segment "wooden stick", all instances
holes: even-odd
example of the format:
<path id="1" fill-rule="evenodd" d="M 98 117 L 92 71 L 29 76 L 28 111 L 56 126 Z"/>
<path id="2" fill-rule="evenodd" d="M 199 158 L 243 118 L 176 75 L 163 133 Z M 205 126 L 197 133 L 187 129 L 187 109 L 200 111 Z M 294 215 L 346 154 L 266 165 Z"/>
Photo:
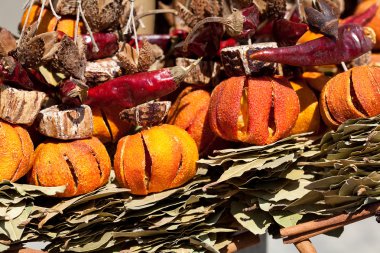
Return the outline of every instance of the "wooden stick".
<path id="1" fill-rule="evenodd" d="M 297 248 L 300 253 L 317 253 L 317 252 L 315 248 L 311 242 L 311 241 L 307 239 L 307 240 L 302 241 L 294 244 L 296 248 Z"/>
<path id="2" fill-rule="evenodd" d="M 374 215 L 376 211 L 380 211 L 380 202 L 368 205 L 362 210 L 352 214 L 343 214 L 328 218 L 319 219 L 290 227 L 281 229 L 280 232 L 281 237 L 287 237 L 291 236 L 298 235 L 312 231 L 318 230 L 336 225 L 339 227 L 367 218 Z"/>
<path id="3" fill-rule="evenodd" d="M 330 226 L 322 229 L 315 230 L 308 232 L 303 233 L 296 235 L 290 236 L 284 239 L 283 238 L 283 243 L 286 244 L 293 244 L 298 243 L 313 237 L 330 231 L 337 229 L 344 226 L 345 225 L 339 224 L 337 225 Z"/>
<path id="4" fill-rule="evenodd" d="M 222 253 L 234 253 L 240 250 L 250 247 L 259 243 L 260 239 L 258 235 L 254 235 L 248 231 L 234 236 L 231 243 L 224 248 L 221 252 Z"/>

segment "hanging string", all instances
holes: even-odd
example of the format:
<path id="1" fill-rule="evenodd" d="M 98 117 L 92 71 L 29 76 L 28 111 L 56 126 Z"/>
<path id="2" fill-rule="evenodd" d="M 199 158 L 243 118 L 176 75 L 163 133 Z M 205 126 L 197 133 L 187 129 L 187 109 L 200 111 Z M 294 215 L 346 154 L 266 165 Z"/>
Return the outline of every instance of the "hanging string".
<path id="1" fill-rule="evenodd" d="M 77 1 L 76 17 L 76 19 L 74 31 L 74 42 L 77 43 L 78 34 L 79 26 L 80 18 L 80 14 L 79 7 L 77 6 L 81 5 L 81 1 Z"/>
<path id="2" fill-rule="evenodd" d="M 21 32 L 20 37 L 17 43 L 17 46 L 19 46 L 21 42 L 25 32 L 26 26 L 28 22 L 31 10 L 35 2 L 35 0 L 29 0 L 29 7 L 26 17 L 24 21 L 23 27 Z"/>
<path id="3" fill-rule="evenodd" d="M 133 33 L 134 38 L 135 42 L 136 48 L 137 53 L 139 54 L 139 50 L 137 32 L 135 23 L 134 12 L 134 0 L 129 0 L 130 4 L 130 12 L 126 26 L 124 33 L 124 34 L 128 34 L 129 32 Z"/>
<path id="4" fill-rule="evenodd" d="M 91 40 L 93 44 L 93 52 L 98 52 L 99 50 L 98 46 L 93 36 L 93 33 L 90 26 L 89 25 L 83 11 L 81 2 L 83 1 L 81 0 L 77 0 L 77 20 L 76 18 L 74 41 L 77 42 L 77 36 L 79 28 L 79 18 L 81 17 L 83 21 L 90 36 Z"/>
<path id="5" fill-rule="evenodd" d="M 58 15 L 55 10 L 53 6 L 52 0 L 49 0 L 49 2 L 50 8 L 53 14 L 57 20 L 58 22 L 61 18 L 62 17 Z"/>
<path id="6" fill-rule="evenodd" d="M 44 8 L 45 10 L 45 5 L 47 0 L 42 0 L 42 4 L 41 8 L 37 22 L 37 28 L 36 28 L 37 30 L 39 26 L 42 19 Z"/>

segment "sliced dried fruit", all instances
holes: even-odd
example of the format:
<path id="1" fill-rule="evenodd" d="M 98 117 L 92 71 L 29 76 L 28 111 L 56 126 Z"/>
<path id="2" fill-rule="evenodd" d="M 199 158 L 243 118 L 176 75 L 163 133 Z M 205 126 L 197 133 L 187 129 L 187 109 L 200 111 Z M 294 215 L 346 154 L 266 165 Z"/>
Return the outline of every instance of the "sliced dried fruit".
<path id="1" fill-rule="evenodd" d="M 0 86 L 0 118 L 4 120 L 13 124 L 19 124 L 32 125 L 37 116 L 40 111 L 46 95 L 44 92 L 34 91 L 29 91 L 21 90 L 2 84 Z"/>
<path id="2" fill-rule="evenodd" d="M 380 69 L 376 67 L 361 66 L 359 67 L 355 67 L 334 77 L 326 84 L 321 93 L 320 102 L 320 108 L 322 117 L 327 125 L 333 128 L 337 128 L 342 123 L 347 120 L 362 117 L 371 117 L 380 114 Z"/>
<path id="3" fill-rule="evenodd" d="M 27 173 L 31 169 L 33 157 L 34 149 L 33 143 L 28 133 L 25 129 L 20 126 L 13 125 L 0 121 L 0 181 L 5 180 L 16 181 Z"/>
<path id="4" fill-rule="evenodd" d="M 82 105 L 77 107 L 73 107 L 64 105 L 59 106 L 55 105 L 40 111 L 39 115 L 37 116 L 36 123 L 37 130 L 42 134 L 46 136 L 55 138 L 63 140 L 70 140 L 88 138 L 92 136 L 93 130 L 93 125 L 91 108 L 86 105 Z"/>
<path id="5" fill-rule="evenodd" d="M 181 186 L 195 176 L 196 172 L 196 162 L 198 159 L 198 151 L 195 142 L 187 132 L 178 127 L 170 125 L 160 125 L 133 135 L 127 136 L 121 139 L 118 144 L 114 160 L 114 165 L 116 178 L 122 186 L 130 189 L 133 194 L 140 195 L 146 195 L 150 193 L 159 192 L 172 188 Z"/>
<path id="6" fill-rule="evenodd" d="M 35 152 L 35 158 L 33 163 L 33 167 L 28 177 L 28 182 L 34 185 L 50 187 L 63 185 L 67 187 L 64 192 L 56 195 L 58 197 L 71 197 L 91 192 L 107 183 L 110 174 L 111 164 L 110 158 L 105 147 L 96 137 L 89 139 L 79 140 L 67 142 L 53 141 L 48 141 L 43 143 L 38 146 Z"/>
<path id="7" fill-rule="evenodd" d="M 259 145 L 269 144 L 287 136 L 293 127 L 297 119 L 300 109 L 298 97 L 286 79 L 279 77 L 272 77 L 250 78 L 242 77 L 233 77 L 222 82 L 214 89 L 211 98 L 209 112 L 211 130 L 224 139 L 232 141 L 239 141 Z"/>

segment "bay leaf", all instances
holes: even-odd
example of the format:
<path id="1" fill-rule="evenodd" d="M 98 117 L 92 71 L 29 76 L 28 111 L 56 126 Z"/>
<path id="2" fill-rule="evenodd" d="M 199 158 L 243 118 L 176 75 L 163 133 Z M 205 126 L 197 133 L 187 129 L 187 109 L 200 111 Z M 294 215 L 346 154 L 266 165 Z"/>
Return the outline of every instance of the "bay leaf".
<path id="1" fill-rule="evenodd" d="M 231 213 L 239 224 L 241 224 L 241 225 L 252 233 L 256 235 L 264 234 L 269 227 L 273 222 L 272 218 L 268 213 L 258 209 L 249 212 L 245 212 L 242 210 L 246 207 L 241 204 L 242 203 L 236 202 L 232 202 L 231 205 Z"/>

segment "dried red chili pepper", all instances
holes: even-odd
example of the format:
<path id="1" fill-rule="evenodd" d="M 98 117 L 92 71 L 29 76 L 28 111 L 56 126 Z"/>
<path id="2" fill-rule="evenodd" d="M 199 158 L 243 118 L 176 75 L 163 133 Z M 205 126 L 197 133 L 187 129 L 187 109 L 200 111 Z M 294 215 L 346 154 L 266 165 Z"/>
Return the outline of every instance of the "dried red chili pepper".
<path id="1" fill-rule="evenodd" d="M 375 41 L 375 35 L 372 29 L 354 24 L 345 24 L 339 28 L 339 35 L 337 40 L 325 36 L 305 43 L 293 46 L 277 48 L 268 48 L 252 52 L 248 57 L 252 60 L 257 60 L 269 62 L 274 62 L 296 66 L 313 66 L 335 64 L 339 64 L 342 62 L 348 62 L 360 56 L 369 51 L 373 48 Z"/>
<path id="2" fill-rule="evenodd" d="M 87 46 L 86 55 L 87 60 L 94 60 L 101 59 L 109 57 L 113 55 L 118 51 L 119 47 L 118 36 L 114 33 L 94 33 L 93 36 L 96 43 L 99 49 L 98 53 L 93 50 L 94 46 L 90 36 L 88 35 L 82 35 L 82 37 L 84 41 Z"/>
<path id="3" fill-rule="evenodd" d="M 280 20 L 275 20 L 273 24 L 273 36 L 279 47 L 290 46 L 295 45 L 299 39 L 308 29 L 308 25 L 304 23 L 298 23 L 284 19 L 278 19 Z"/>
<path id="4" fill-rule="evenodd" d="M 238 42 L 233 38 L 229 38 L 225 40 L 222 40 L 220 43 L 220 47 L 218 52 L 218 56 L 220 56 L 222 48 L 223 49 L 229 47 L 233 47 L 238 45 Z"/>
<path id="5" fill-rule="evenodd" d="M 13 57 L 9 56 L 5 57 L 3 57 L 0 61 L 0 81 L 12 84 L 27 90 L 34 90 L 35 88 L 34 84 L 30 78 L 27 71 L 23 68 L 21 64 L 14 59 Z"/>
<path id="6" fill-rule="evenodd" d="M 191 70 L 201 61 L 199 60 L 187 68 L 179 67 L 166 68 L 149 72 L 143 72 L 124 76 L 113 79 L 95 87 L 88 89 L 87 94 L 83 95 L 85 91 L 72 82 L 68 81 L 62 84 L 60 88 L 60 92 L 62 101 L 72 104 L 78 104 L 81 100 L 86 104 L 91 105 L 104 106 L 117 105 L 126 108 L 131 108 L 138 105 L 164 96 L 172 92 L 178 88 L 180 83 Z"/>
<path id="7" fill-rule="evenodd" d="M 200 28 L 206 24 L 211 23 L 219 23 L 224 25 L 226 29 L 226 33 L 231 37 L 238 38 L 248 38 L 252 37 L 255 33 L 257 29 L 259 22 L 260 12 L 255 4 L 251 6 L 241 10 L 237 10 L 227 17 L 208 17 L 197 23 L 187 37 L 184 43 L 184 50 L 186 51 L 189 46 L 191 40 L 194 35 Z"/>
<path id="8" fill-rule="evenodd" d="M 174 46 L 175 52 L 174 51 L 175 56 L 180 57 L 184 57 L 188 58 L 197 57 L 212 58 L 217 56 L 224 31 L 223 25 L 218 23 L 206 23 L 202 28 L 195 31 L 193 35 L 188 41 L 187 50 L 184 49 L 184 43 L 183 41 Z"/>
<path id="9" fill-rule="evenodd" d="M 359 14 L 348 17 L 342 21 L 341 20 L 341 24 L 348 24 L 348 23 L 361 25 L 364 26 L 369 23 L 376 14 L 377 11 L 379 7 L 379 5 L 380 4 L 376 3 L 371 6 L 365 11 Z"/>
<path id="10" fill-rule="evenodd" d="M 90 35 L 86 34 L 81 35 L 83 41 L 86 46 L 86 52 L 85 52 L 87 60 L 94 60 L 101 59 L 109 57 L 113 55 L 118 51 L 119 47 L 119 42 L 117 34 L 113 33 L 93 33 L 94 40 L 98 47 L 98 52 L 94 51 L 94 45 Z M 61 40 L 66 34 L 61 31 L 56 31 L 58 34 L 58 39 Z M 73 39 L 72 37 L 69 38 Z"/>

